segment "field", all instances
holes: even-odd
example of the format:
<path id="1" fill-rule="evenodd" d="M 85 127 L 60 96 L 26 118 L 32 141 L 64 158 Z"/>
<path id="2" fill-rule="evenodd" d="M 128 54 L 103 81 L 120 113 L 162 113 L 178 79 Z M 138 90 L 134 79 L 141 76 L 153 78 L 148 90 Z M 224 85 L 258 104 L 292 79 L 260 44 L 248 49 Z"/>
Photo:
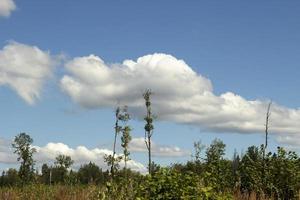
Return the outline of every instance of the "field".
<path id="1" fill-rule="evenodd" d="M 0 189 L 0 196 L 1 200 L 38 200 L 42 199 L 45 200 L 82 200 L 84 199 L 91 200 L 114 199 L 104 195 L 105 188 L 94 185 L 90 185 L 86 186 L 82 185 L 72 186 L 68 186 L 60 185 L 50 186 L 39 184 L 34 185 L 26 186 L 22 188 L 16 187 L 6 187 Z M 230 196 L 230 195 L 225 198 L 220 197 L 217 199 L 224 199 L 245 200 L 255 200 L 259 197 L 256 193 L 246 194 L 242 194 L 237 192 Z M 273 199 L 277 198 L 263 198 L 261 197 L 258 199 L 262 200 Z M 125 199 L 127 198 L 120 195 L 120 199 Z M 202 197 L 192 198 L 202 200 Z M 189 199 L 188 197 L 184 199 Z"/>
<path id="2" fill-rule="evenodd" d="M 101 199 L 101 188 L 92 185 L 88 186 L 66 186 L 62 185 L 50 186 L 39 184 L 34 184 L 36 185 L 31 185 L 23 187 L 8 187 L 0 189 L 0 195 L 1 199 L 6 200 L 25 200 L 23 199 L 32 200 L 38 199 L 49 200 L 55 199 L 58 200 L 68 200 L 97 199 Z"/>

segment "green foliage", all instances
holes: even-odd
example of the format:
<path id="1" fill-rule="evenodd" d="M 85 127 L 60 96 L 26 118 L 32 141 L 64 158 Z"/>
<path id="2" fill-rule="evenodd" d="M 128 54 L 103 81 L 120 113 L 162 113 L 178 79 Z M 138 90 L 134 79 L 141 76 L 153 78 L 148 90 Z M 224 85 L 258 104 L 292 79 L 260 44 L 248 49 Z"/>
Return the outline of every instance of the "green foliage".
<path id="1" fill-rule="evenodd" d="M 120 107 L 117 107 L 115 112 L 115 116 L 116 122 L 115 120 L 115 125 L 114 130 L 115 128 L 113 147 L 113 154 L 111 155 L 105 155 L 104 159 L 108 166 L 110 166 L 111 172 L 111 177 L 114 178 L 115 170 L 116 172 L 119 167 L 119 162 L 123 159 L 120 156 L 116 157 L 116 149 L 117 137 L 119 133 L 123 131 L 123 133 L 125 128 L 123 128 L 120 124 L 119 126 L 119 122 L 121 122 L 125 125 L 130 118 L 130 116 L 128 113 L 128 108 L 129 107 L 125 106 L 121 109 Z M 125 126 L 127 130 L 126 130 L 129 134 L 130 130 L 130 127 Z"/>
<path id="2" fill-rule="evenodd" d="M 220 140 L 219 139 L 215 139 L 210 146 L 206 151 L 206 160 L 208 164 L 213 164 L 217 163 L 222 159 L 225 154 L 225 149 L 226 145 Z"/>
<path id="3" fill-rule="evenodd" d="M 20 133 L 20 134 L 16 136 L 12 145 L 12 147 L 15 149 L 14 154 L 15 152 L 18 156 L 17 160 L 22 162 L 21 163 L 19 171 L 19 176 L 21 180 L 22 184 L 24 184 L 33 181 L 34 177 L 34 161 L 32 156 L 36 151 L 35 149 L 31 147 L 33 140 L 30 136 L 25 133 Z"/>
<path id="4" fill-rule="evenodd" d="M 107 165 L 111 167 L 111 176 L 114 177 L 114 172 L 118 171 L 119 167 L 120 168 L 119 164 L 123 158 L 124 157 L 120 156 L 115 157 L 112 155 L 105 155 L 104 157 L 104 161 L 108 164 Z"/>
<path id="5" fill-rule="evenodd" d="M 70 156 L 59 154 L 61 155 L 59 155 L 55 158 L 56 162 L 55 160 L 55 165 L 61 168 L 67 169 L 71 167 L 71 166 L 74 162 L 71 158 Z"/>
<path id="6" fill-rule="evenodd" d="M 241 188 L 250 192 L 255 191 L 253 192 L 262 193 L 261 189 L 263 188 L 262 171 L 263 167 L 263 152 L 258 147 L 253 146 L 249 147 L 246 153 L 242 158 L 240 167 L 241 183 Z"/>
<path id="7" fill-rule="evenodd" d="M 50 184 L 50 169 L 47 164 L 43 164 L 42 167 L 42 174 L 40 178 L 40 181 L 45 184 Z"/>
<path id="8" fill-rule="evenodd" d="M 50 168 L 51 178 L 51 184 L 54 183 L 52 184 L 62 183 L 66 183 L 66 181 L 68 173 L 67 169 L 62 167 L 56 166 Z"/>
<path id="9" fill-rule="evenodd" d="M 152 176 L 148 175 L 144 184 L 140 185 L 140 198 L 143 199 L 158 199 L 156 200 L 163 199 L 196 199 L 197 193 L 197 183 L 194 176 L 190 173 L 184 175 L 172 170 L 164 168 L 155 173 L 152 174 Z"/>
<path id="10" fill-rule="evenodd" d="M 129 144 L 132 138 L 130 134 L 131 130 L 130 126 L 126 125 L 123 129 L 122 131 L 123 133 L 121 139 L 121 146 L 123 147 L 123 151 L 125 164 L 125 168 L 127 168 L 127 161 L 131 160 L 130 159 L 129 157 L 130 153 L 128 147 L 129 149 Z"/>
<path id="11" fill-rule="evenodd" d="M 144 176 L 137 172 L 134 172 L 129 169 L 124 169 L 116 172 L 116 176 L 113 180 L 109 180 L 105 182 L 105 189 L 102 191 L 101 196 L 106 198 L 104 199 L 115 200 L 127 200 L 136 199 L 138 192 L 139 185 L 140 185 L 144 182 L 145 178 Z"/>
<path id="12" fill-rule="evenodd" d="M 239 169 L 241 177 L 241 189 L 250 192 L 254 191 L 259 194 L 270 197 L 273 196 L 279 199 L 295 199 L 299 195 L 300 185 L 300 160 L 295 152 L 289 151 L 288 152 L 281 147 L 277 147 L 277 152 L 272 154 L 270 151 L 265 157 L 265 162 L 263 159 L 263 147 L 259 148 L 254 146 L 248 148 L 246 154 L 242 158 L 241 163 Z M 266 164 L 264 167 L 264 161 Z"/>
<path id="13" fill-rule="evenodd" d="M 214 191 L 212 186 L 206 186 L 202 178 L 196 174 L 190 171 L 184 174 L 177 171 L 166 168 L 161 168 L 158 172 L 154 173 L 150 176 L 150 175 L 146 176 L 146 180 L 139 187 L 139 191 L 138 198 L 142 200 L 143 199 L 151 199 L 155 200 L 164 199 L 184 199 L 188 200 L 193 199 L 197 200 L 220 199 L 232 199 L 232 195 L 224 193 L 218 193 Z"/>
<path id="14" fill-rule="evenodd" d="M 225 146 L 226 146 L 221 140 L 215 139 L 212 143 L 207 149 L 206 152 L 205 175 L 204 175 L 206 183 L 209 183 L 214 186 L 217 190 L 222 191 L 225 189 L 230 188 L 232 183 L 231 182 L 231 162 L 222 158 L 225 154 Z"/>
<path id="15" fill-rule="evenodd" d="M 201 159 L 201 154 L 203 150 L 205 147 L 206 146 L 202 144 L 201 141 L 196 141 L 198 142 L 194 142 L 194 149 L 195 153 L 193 157 L 195 158 L 195 162 L 197 163 L 201 163 L 202 157 Z"/>
<path id="16" fill-rule="evenodd" d="M 46 164 L 42 164 L 42 174 L 40 177 L 40 181 L 45 184 L 55 184 L 62 183 L 71 184 L 75 184 L 77 181 L 77 175 L 75 175 L 75 172 L 71 170 L 69 173 L 68 170 L 70 168 L 74 161 L 72 160 L 70 156 L 62 155 L 58 155 L 56 158 L 55 162 L 55 166 L 50 167 Z"/>
<path id="17" fill-rule="evenodd" d="M 288 152 L 281 147 L 277 147 L 277 153 L 269 153 L 267 159 L 267 174 L 266 172 L 267 178 L 267 194 L 271 195 L 271 194 L 280 199 L 292 199 L 296 194 L 299 190 L 300 186 L 300 160 L 295 152 L 289 151 Z"/>
<path id="18" fill-rule="evenodd" d="M 124 168 L 125 174 L 126 183 L 125 184 L 125 193 L 129 196 L 128 188 L 129 184 L 128 185 L 129 179 L 127 173 L 127 161 L 131 160 L 130 159 L 129 157 L 130 153 L 128 147 L 129 149 L 129 143 L 131 140 L 132 139 L 130 133 L 131 129 L 130 126 L 126 125 L 122 130 L 123 133 L 121 139 L 121 145 L 123 148 L 124 160 L 125 164 Z"/>
<path id="19" fill-rule="evenodd" d="M 74 162 L 71 158 L 70 156 L 59 154 L 55 159 L 55 167 L 51 168 L 52 180 L 55 183 L 68 183 L 70 184 L 74 182 L 74 177 L 72 177 L 73 174 L 72 169 L 69 174 L 68 170 Z"/>
<path id="20" fill-rule="evenodd" d="M 9 169 L 5 172 L 3 171 L 0 181 L 0 186 L 16 186 L 20 181 L 18 174 L 18 171 L 15 169 L 9 168 L 11 169 Z"/>
<path id="21" fill-rule="evenodd" d="M 169 167 L 162 167 L 152 162 L 149 169 L 150 174 L 144 175 L 126 168 L 119 170 L 118 164 L 124 157 L 111 155 L 104 157 L 109 166 L 114 166 L 115 177 L 109 176 L 109 171 L 104 172 L 94 163 L 83 164 L 78 171 L 68 170 L 73 163 L 71 156 L 57 155 L 54 166 L 42 165 L 41 174 L 35 173 L 33 169 L 34 162 L 32 156 L 35 151 L 31 146 L 33 140 L 24 133 L 16 136 L 13 146 L 21 164 L 19 171 L 12 169 L 3 172 L 0 181 L 0 198 L 5 199 L 107 199 L 112 200 L 147 199 L 191 199 L 208 200 L 247 199 L 284 199 L 295 200 L 299 199 L 300 183 L 300 158 L 295 152 L 286 150 L 279 146 L 276 152 L 265 152 L 265 145 L 259 147 L 253 146 L 249 147 L 244 155 L 240 156 L 235 152 L 232 160 L 224 159 L 225 145 L 221 140 L 215 139 L 206 150 L 203 159 L 201 153 L 204 147 L 200 142 L 194 143 L 195 153 L 194 159 L 185 163 L 176 163 Z M 120 129 L 122 131 L 121 144 L 124 150 L 125 163 L 129 158 L 128 145 L 131 139 L 130 133 L 131 129 L 125 122 L 129 119 L 129 115 L 125 114 L 117 119 L 125 120 Z M 43 185 L 52 185 L 47 187 Z"/>
<path id="22" fill-rule="evenodd" d="M 93 183 L 96 184 L 103 183 L 104 181 L 104 176 L 102 170 L 95 164 L 91 162 L 89 163 L 84 165 L 79 168 L 78 173 L 78 178 L 80 182 L 81 183 L 85 184 L 89 184 Z"/>
<path id="23" fill-rule="evenodd" d="M 145 131 L 145 141 L 146 147 L 148 151 L 148 170 L 149 174 L 152 174 L 152 170 L 151 172 L 152 166 L 151 147 L 151 138 L 153 134 L 154 127 L 153 122 L 153 117 L 151 107 L 151 100 L 150 98 L 152 94 L 151 89 L 150 91 L 149 89 L 145 91 L 143 95 L 145 102 L 147 113 L 145 117 L 144 116 L 145 123 L 146 123 L 144 127 Z"/>
<path id="24" fill-rule="evenodd" d="M 1 186 L 15 186 L 14 190 L 7 189 L 3 190 L 6 194 L 16 195 L 11 199 L 34 199 L 38 198 L 43 199 L 42 195 L 48 194 L 49 199 L 55 199 L 59 194 L 67 199 L 77 198 L 86 199 L 109 199 L 113 200 L 124 199 L 193 199 L 206 200 L 249 199 L 251 194 L 251 198 L 266 199 L 298 199 L 300 184 L 300 160 L 298 156 L 295 152 L 283 150 L 280 146 L 275 153 L 267 153 L 265 158 L 267 162 L 265 174 L 267 185 L 263 185 L 262 171 L 263 155 L 262 149 L 254 146 L 248 148 L 247 152 L 240 158 L 236 154 L 232 160 L 227 160 L 223 158 L 225 147 L 220 140 L 215 140 L 206 150 L 206 158 L 200 163 L 195 160 L 182 164 L 175 164 L 170 167 L 159 167 L 158 165 L 151 175 L 142 175 L 127 169 L 116 171 L 115 179 L 112 180 L 108 179 L 108 172 L 104 172 L 92 162 L 82 166 L 77 172 L 71 170 L 68 174 L 59 170 L 64 169 L 58 165 L 54 167 L 49 167 L 44 163 L 41 175 L 35 174 L 40 182 L 48 184 L 48 176 L 51 169 L 52 173 L 52 183 L 54 186 L 48 188 L 37 184 L 27 187 L 21 192 L 16 186 L 19 179 L 16 170 L 11 169 L 3 173 L 0 180 Z M 86 183 L 93 186 L 85 187 Z M 64 184 L 57 187 L 56 184 Z"/>

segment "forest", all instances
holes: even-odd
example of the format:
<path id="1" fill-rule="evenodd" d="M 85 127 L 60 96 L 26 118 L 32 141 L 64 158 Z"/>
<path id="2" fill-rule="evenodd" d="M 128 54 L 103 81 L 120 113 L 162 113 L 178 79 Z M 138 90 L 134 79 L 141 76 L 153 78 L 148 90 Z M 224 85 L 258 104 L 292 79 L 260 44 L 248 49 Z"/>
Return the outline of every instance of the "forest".
<path id="1" fill-rule="evenodd" d="M 167 166 L 161 166 L 152 160 L 151 147 L 151 138 L 154 132 L 155 117 L 152 112 L 151 96 L 152 92 L 148 89 L 143 95 L 146 111 L 144 120 L 145 124 L 145 146 L 147 150 L 148 166 L 148 174 L 142 174 L 127 167 L 127 163 L 130 159 L 130 148 L 131 134 L 130 117 L 127 106 L 115 108 L 115 122 L 112 135 L 113 147 L 113 153 L 105 156 L 105 161 L 108 167 L 104 169 L 91 162 L 81 165 L 77 171 L 72 168 L 74 162 L 70 156 L 59 154 L 52 165 L 43 164 L 41 170 L 37 172 L 34 157 L 36 151 L 32 146 L 33 140 L 29 134 L 21 133 L 15 136 L 12 146 L 20 164 L 18 171 L 12 168 L 2 172 L 0 179 L 0 199 L 105 199 L 114 200 L 123 199 L 128 200 L 135 199 L 139 200 L 148 199 L 185 199 L 214 200 L 241 199 L 239 200 L 266 199 L 300 199 L 300 158 L 296 152 L 287 150 L 282 147 L 277 147 L 277 152 L 268 152 L 269 119 L 271 110 L 271 102 L 267 108 L 265 128 L 265 140 L 261 146 L 251 146 L 242 154 L 234 153 L 231 159 L 225 157 L 226 146 L 221 140 L 215 139 L 207 148 L 199 141 L 194 142 L 194 150 L 191 159 L 185 163 L 174 163 Z M 120 155 L 116 151 L 119 139 L 123 151 Z M 125 165 L 119 165 L 122 161 Z"/>

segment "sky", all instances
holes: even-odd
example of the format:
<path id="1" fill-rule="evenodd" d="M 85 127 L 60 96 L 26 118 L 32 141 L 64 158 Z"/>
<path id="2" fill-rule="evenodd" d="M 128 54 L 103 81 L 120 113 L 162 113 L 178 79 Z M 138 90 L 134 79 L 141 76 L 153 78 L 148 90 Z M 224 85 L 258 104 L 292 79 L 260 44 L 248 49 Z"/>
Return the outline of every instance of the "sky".
<path id="1" fill-rule="evenodd" d="M 300 96 L 298 89 L 300 82 L 300 47 L 300 1 L 295 1 L 194 1 L 109 1 L 87 0 L 72 1 L 0 0 L 0 122 L 0 169 L 17 166 L 16 158 L 9 144 L 19 132 L 27 132 L 34 140 L 33 146 L 37 149 L 36 159 L 39 163 L 46 162 L 51 164 L 56 155 L 60 153 L 71 155 L 77 166 L 85 162 L 93 161 L 104 168 L 103 155 L 111 153 L 114 130 L 114 109 L 118 106 L 128 105 L 132 119 L 129 123 L 132 127 L 131 160 L 130 167 L 136 170 L 145 171 L 147 160 L 143 138 L 145 109 L 142 94 L 149 87 L 152 91 L 153 111 L 157 118 L 154 124 L 153 142 L 154 162 L 164 165 L 190 160 L 193 152 L 193 142 L 201 140 L 207 147 L 215 137 L 222 139 L 226 145 L 226 157 L 231 158 L 235 149 L 240 153 L 246 151 L 248 146 L 262 144 L 264 140 L 264 128 L 267 105 L 272 100 L 270 123 L 269 150 L 274 151 L 277 146 L 282 146 L 299 152 L 300 140 Z"/>

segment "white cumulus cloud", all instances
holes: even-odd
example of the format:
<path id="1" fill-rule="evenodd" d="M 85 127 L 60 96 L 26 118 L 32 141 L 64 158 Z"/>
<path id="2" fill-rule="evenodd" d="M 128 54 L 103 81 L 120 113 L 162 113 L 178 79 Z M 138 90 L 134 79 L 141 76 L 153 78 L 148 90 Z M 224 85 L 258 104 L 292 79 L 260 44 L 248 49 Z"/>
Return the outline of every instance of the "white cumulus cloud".
<path id="1" fill-rule="evenodd" d="M 34 158 L 40 162 L 54 161 L 56 156 L 60 154 L 62 154 L 70 156 L 74 161 L 75 165 L 79 166 L 85 163 L 92 162 L 96 163 L 99 166 L 104 169 L 108 168 L 105 162 L 104 161 L 104 156 L 107 155 L 112 155 L 113 151 L 106 149 L 95 148 L 93 149 L 89 149 L 84 146 L 78 146 L 75 148 L 71 148 L 67 145 L 62 143 L 48 143 L 47 145 L 43 147 L 39 147 L 35 146 L 37 150 L 37 152 Z M 140 163 L 133 160 L 129 160 L 131 161 L 128 161 L 128 167 L 136 171 L 145 172 L 146 168 Z M 124 162 L 120 164 L 123 166 Z"/>
<path id="2" fill-rule="evenodd" d="M 152 155 L 154 156 L 161 157 L 180 157 L 187 156 L 191 155 L 190 151 L 181 149 L 181 148 L 174 146 L 168 146 L 156 144 L 156 143 L 152 141 L 151 146 Z M 129 148 L 131 152 L 147 152 L 146 145 L 145 147 L 145 142 L 144 138 L 140 137 L 142 138 L 133 138 L 131 142 L 129 144 Z"/>
<path id="3" fill-rule="evenodd" d="M 248 100 L 232 92 L 226 92 L 220 95 L 214 94 L 211 81 L 200 74 L 196 73 L 187 63 L 170 55 L 157 53 L 141 57 L 136 60 L 126 60 L 122 63 L 108 64 L 103 61 L 100 57 L 93 55 L 82 57 L 77 57 L 65 64 L 68 74 L 61 79 L 61 87 L 64 92 L 70 96 L 73 101 L 86 108 L 114 107 L 117 103 L 129 106 L 131 113 L 134 117 L 143 118 L 145 112 L 145 108 L 142 93 L 147 89 L 151 89 L 154 93 L 152 97 L 152 103 L 153 113 L 157 115 L 159 120 L 163 120 L 172 121 L 178 123 L 190 124 L 198 126 L 209 131 L 220 132 L 249 133 L 264 133 L 265 114 L 267 109 L 268 101 L 260 100 Z M 279 135 L 285 134 L 300 135 L 300 110 L 289 108 L 273 103 L 271 110 L 270 128 L 270 132 Z"/>
<path id="4" fill-rule="evenodd" d="M 77 146 L 76 148 L 72 148 L 67 145 L 63 143 L 49 143 L 44 146 L 40 147 L 41 146 L 32 146 L 38 151 L 34 155 L 34 159 L 39 166 L 43 163 L 48 163 L 53 164 L 57 155 L 61 154 L 70 156 L 74 161 L 74 168 L 79 168 L 83 164 L 90 162 L 90 161 L 95 163 L 103 169 L 108 169 L 107 165 L 104 161 L 104 155 L 108 155 L 112 154 L 112 150 L 96 148 L 90 149 L 84 146 Z M 17 155 L 13 154 L 13 150 L 11 146 L 11 141 L 6 140 L 0 137 L 0 163 L 11 164 L 17 164 Z M 133 160 L 129 160 L 127 164 L 130 169 L 137 171 L 144 173 L 147 171 L 143 164 Z M 124 163 L 121 163 L 121 167 L 124 166 Z"/>
<path id="5" fill-rule="evenodd" d="M 12 11 L 14 11 L 16 8 L 16 6 L 13 0 L 0 0 L 0 16 L 7 17 L 9 17 Z"/>
<path id="6" fill-rule="evenodd" d="M 126 60 L 121 64 L 106 65 L 100 57 L 92 55 L 85 57 L 74 58 L 71 62 L 66 63 L 66 67 L 70 74 L 63 77 L 61 81 L 62 89 L 71 96 L 73 100 L 85 107 L 102 107 L 115 105 L 117 101 L 127 104 L 134 107 L 141 107 L 143 104 L 142 98 L 142 93 L 145 89 L 150 88 L 155 91 L 155 95 L 160 102 L 165 102 L 165 97 L 177 99 L 192 95 L 196 93 L 202 94 L 207 91 L 211 91 L 211 84 L 209 80 L 197 74 L 187 65 L 182 60 L 178 60 L 171 56 L 163 54 L 157 54 L 141 57 L 135 62 L 131 60 Z M 188 82 L 190 85 L 184 89 L 182 87 L 184 82 Z"/>
<path id="7" fill-rule="evenodd" d="M 32 46 L 15 42 L 11 42 L 5 46 L 0 51 L 0 86 L 3 85 L 8 86 L 14 90 L 22 98 L 29 104 L 34 104 L 36 100 L 40 98 L 41 91 L 44 83 L 47 78 L 51 77 L 52 73 L 53 73 L 54 61 L 49 53 L 42 50 L 35 46 Z"/>

